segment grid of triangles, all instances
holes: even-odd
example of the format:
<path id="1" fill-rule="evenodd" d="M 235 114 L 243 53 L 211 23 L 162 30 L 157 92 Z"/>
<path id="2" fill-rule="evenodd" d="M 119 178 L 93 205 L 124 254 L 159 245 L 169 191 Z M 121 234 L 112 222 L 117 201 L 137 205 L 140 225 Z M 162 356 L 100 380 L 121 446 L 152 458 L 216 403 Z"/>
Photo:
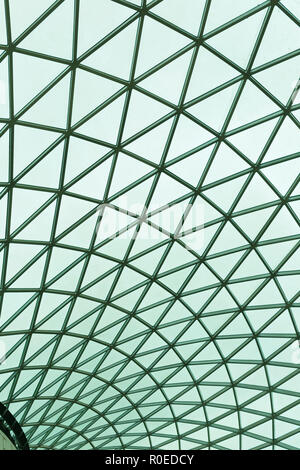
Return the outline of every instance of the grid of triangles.
<path id="1" fill-rule="evenodd" d="M 299 176 L 299 105 L 297 101 L 299 58 L 299 2 L 295 0 L 0 0 L 0 238 L 1 294 L 0 338 L 6 349 L 6 359 L 0 366 L 0 397 L 23 427 L 32 448 L 71 449 L 300 449 L 299 308 Z M 109 222 L 116 213 L 120 226 L 116 237 L 109 236 Z M 196 214 L 204 211 L 204 225 L 189 219 L 191 206 Z M 168 212 L 174 210 L 177 225 L 168 227 Z M 203 243 L 194 246 L 195 233 Z"/>

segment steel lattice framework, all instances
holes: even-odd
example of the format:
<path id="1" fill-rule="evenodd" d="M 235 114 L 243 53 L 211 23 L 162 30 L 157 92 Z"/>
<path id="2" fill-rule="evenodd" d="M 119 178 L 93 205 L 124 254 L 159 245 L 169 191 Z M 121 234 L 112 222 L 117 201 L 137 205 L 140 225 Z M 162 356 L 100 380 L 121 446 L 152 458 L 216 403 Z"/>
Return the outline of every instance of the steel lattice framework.
<path id="1" fill-rule="evenodd" d="M 7 436 L 8 438 L 18 450 L 29 450 L 28 444 L 25 436 L 17 421 L 14 418 L 3 404 L 1 402 L 0 407 L 0 430 L 3 434 Z"/>
<path id="2" fill-rule="evenodd" d="M 7 86 L 7 102 L 0 105 L 0 189 L 1 339 L 6 348 L 6 359 L 0 366 L 0 397 L 22 426 L 31 448 L 70 449 L 300 449 L 299 336 L 299 183 L 299 105 L 297 101 L 299 57 L 299 3 L 292 0 L 56 0 L 3 0 L 0 5 L 0 77 Z M 115 213 L 123 224 L 113 239 L 102 229 Z M 204 225 L 189 224 L 189 207 L 204 207 Z M 169 231 L 162 216 L 175 207 L 180 216 L 175 229 Z M 185 249 L 194 233 L 204 234 L 202 246 Z M 144 204 L 142 211 L 129 209 L 121 204 L 124 199 Z M 146 226 L 155 237 L 141 237 Z"/>

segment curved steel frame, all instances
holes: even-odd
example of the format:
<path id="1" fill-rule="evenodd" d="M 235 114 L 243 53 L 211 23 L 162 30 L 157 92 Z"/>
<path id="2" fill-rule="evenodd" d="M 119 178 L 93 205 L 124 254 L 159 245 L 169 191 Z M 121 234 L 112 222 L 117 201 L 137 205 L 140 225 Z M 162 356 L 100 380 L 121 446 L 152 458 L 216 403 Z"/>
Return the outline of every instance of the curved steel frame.
<path id="1" fill-rule="evenodd" d="M 18 422 L 17 422 L 13 416 L 5 406 L 0 402 L 0 428 L 7 436 L 13 443 L 18 450 L 29 450 L 28 442 L 24 433 Z M 1 427 L 1 419 L 3 422 L 4 426 Z M 13 435 L 12 437 L 11 432 Z"/>
<path id="2" fill-rule="evenodd" d="M 13 234 L 10 229 L 11 217 L 6 219 L 6 235 L 0 246 L 4 261 L 1 277 L 1 292 L 23 292 L 27 289 L 14 289 L 11 285 L 45 253 L 47 258 L 40 289 L 32 289 L 32 297 L 7 323 L 11 322 L 31 303 L 37 300 L 30 328 L 9 353 L 13 353 L 23 343 L 23 351 L 20 366 L 10 370 L 11 376 L 0 385 L 0 391 L 11 383 L 7 404 L 22 402 L 16 393 L 16 384 L 21 370 L 32 370 L 33 366 L 25 359 L 31 336 L 46 321 L 64 307 L 69 306 L 61 331 L 41 349 L 56 343 L 47 363 L 20 391 L 24 390 L 38 378 L 36 389 L 20 409 L 24 426 L 28 415 L 33 420 L 27 434 L 30 443 L 34 436 L 33 447 L 53 448 L 57 446 L 72 447 L 72 438 L 66 434 L 71 430 L 83 438 L 78 448 L 87 443 L 93 448 L 114 446 L 114 448 L 139 448 L 141 436 L 135 432 L 136 422 L 126 421 L 126 416 L 134 408 L 144 424 L 148 443 L 141 447 L 158 448 L 173 442 L 174 436 L 163 430 L 173 422 L 178 438 L 185 439 L 199 449 L 207 447 L 207 442 L 188 436 L 193 432 L 207 428 L 209 448 L 225 449 L 228 437 L 245 435 L 261 441 L 255 448 L 262 449 L 269 446 L 287 449 L 294 448 L 281 441 L 297 432 L 289 431 L 279 440 L 275 437 L 274 423 L 275 419 L 288 424 L 300 424 L 296 419 L 282 416 L 274 410 L 272 392 L 285 393 L 282 388 L 286 380 L 297 376 L 299 368 L 292 367 L 290 374 L 272 385 L 267 368 L 267 363 L 287 367 L 287 363 L 274 360 L 279 351 L 292 344 L 299 335 L 291 307 L 298 306 L 299 292 L 289 301 L 278 281 L 279 276 L 292 274 L 280 269 L 300 247 L 300 240 L 273 270 L 258 249 L 271 242 L 260 240 L 282 207 L 286 208 L 293 219 L 299 224 L 299 220 L 290 202 L 299 201 L 299 196 L 292 195 L 299 181 L 295 179 L 286 194 L 282 194 L 261 171 L 270 166 L 298 158 L 298 154 L 287 155 L 274 161 L 264 162 L 264 158 L 287 116 L 300 128 L 299 123 L 292 111 L 299 110 L 300 106 L 293 103 L 293 95 L 285 106 L 255 78 L 256 74 L 299 55 L 298 50 L 258 67 L 252 67 L 274 8 L 278 8 L 299 27 L 299 20 L 278 0 L 268 0 L 207 34 L 203 32 L 212 0 L 206 0 L 199 32 L 196 36 L 157 15 L 151 10 L 163 0 L 143 1 L 141 7 L 126 0 L 112 0 L 132 10 L 132 16 L 82 55 L 77 55 L 78 31 L 80 0 L 75 0 L 74 19 L 73 54 L 71 61 L 21 48 L 21 42 L 65 1 L 57 0 L 26 30 L 16 40 L 12 40 L 9 0 L 4 0 L 8 43 L 0 46 L 0 62 L 7 58 L 9 65 L 9 119 L 1 118 L 0 137 L 9 133 L 9 183 L 0 183 L 0 197 L 8 196 L 7 210 L 10 215 L 12 207 L 12 188 L 32 189 L 31 185 L 21 184 L 20 179 L 63 141 L 64 149 L 59 186 L 44 205 L 31 215 Z M 190 266 L 192 270 L 178 291 L 166 288 L 159 270 L 174 244 L 183 245 L 180 239 L 172 237 L 137 255 L 130 254 L 135 241 L 133 237 L 123 259 L 118 260 L 118 265 L 88 285 L 89 288 L 115 271 L 117 274 L 105 299 L 96 299 L 102 304 L 89 336 L 71 333 L 67 327 L 77 297 L 92 299 L 81 284 L 91 255 L 100 256 L 98 250 L 104 243 L 95 245 L 96 231 L 87 250 L 63 244 L 60 240 L 97 211 L 91 211 L 59 236 L 55 235 L 62 196 L 69 195 L 98 204 L 103 202 L 114 207 L 114 200 L 143 181 L 155 177 L 146 201 L 150 202 L 162 171 L 187 187 L 187 195 L 172 202 L 172 204 L 188 199 L 192 204 L 199 195 L 221 213 L 220 217 L 204 225 L 208 227 L 221 223 L 202 256 L 194 252 L 195 261 L 170 270 L 167 274 L 178 272 Z M 159 347 L 154 351 L 160 353 L 151 365 L 151 370 L 170 349 L 178 356 L 178 365 L 169 374 L 167 365 L 158 368 L 166 377 L 159 381 L 146 366 L 142 373 L 151 377 L 156 386 L 143 386 L 144 397 L 136 401 L 129 392 L 141 379 L 141 373 L 132 373 L 132 384 L 124 391 L 118 378 L 129 362 L 137 363 L 140 349 L 154 331 L 161 337 L 159 324 L 177 300 L 190 311 L 192 318 L 181 330 L 180 321 L 171 322 L 170 326 L 178 325 L 178 334 L 173 341 L 165 341 L 167 347 Z M 175 348 L 184 332 L 196 321 L 200 323 L 219 351 L 220 361 L 197 381 L 189 371 L 191 379 L 171 400 L 163 387 L 168 379 L 187 367 L 187 362 Z M 253 299 L 273 279 L 285 302 L 266 306 L 277 310 L 266 324 L 271 324 L 283 311 L 287 311 L 295 329 L 295 335 L 285 335 L 286 343 L 270 357 L 265 358 L 257 337 L 269 337 L 263 333 L 266 323 L 256 332 L 244 313 Z M 18 113 L 14 112 L 13 67 L 13 56 L 15 52 L 65 64 L 65 70 L 50 83 Z M 189 39 L 189 44 L 139 77 L 134 77 L 144 21 L 146 15 Z M 137 35 L 129 80 L 124 80 L 84 65 L 84 60 L 134 21 L 138 21 Z M 54 201 L 56 206 L 50 242 L 42 244 L 41 251 L 7 283 L 6 274 L 10 243 L 29 243 L 15 237 Z M 209 39 L 262 10 L 265 16 L 246 69 L 242 68 L 207 43 Z M 253 333 L 234 350 L 235 355 L 255 338 L 262 360 L 253 362 L 249 370 L 235 380 L 228 367 L 233 353 L 226 358 L 214 340 L 239 314 L 243 315 Z M 76 73 L 79 69 L 115 81 L 123 86 L 120 90 L 74 125 L 71 125 Z M 184 101 L 200 46 L 204 48 L 227 63 L 239 73 L 237 77 L 189 102 Z M 68 74 L 70 74 L 70 88 L 66 129 L 22 121 L 22 116 Z M 142 88 L 142 81 L 190 50 L 192 57 L 178 105 Z M 15 126 L 24 126 L 51 131 L 58 134 L 57 140 L 15 178 L 13 172 Z M 133 89 L 169 107 L 169 113 L 126 141 L 122 138 L 131 96 Z M 228 126 L 247 81 L 253 84 L 278 106 L 278 111 L 228 132 Z M 78 128 L 122 95 L 125 100 L 118 137 L 115 145 L 92 138 L 78 132 Z M 189 112 L 191 106 L 235 84 L 239 84 L 233 103 L 220 132 L 216 132 Z M 71 136 L 109 147 L 109 152 L 68 184 L 64 184 L 65 165 Z M 181 114 L 215 135 L 212 140 L 170 161 L 165 160 Z M 43 292 L 58 292 L 50 286 L 83 260 L 83 268 L 75 293 L 64 292 L 69 298 L 36 326 L 36 319 Z M 172 118 L 172 125 L 160 163 L 150 163 L 138 155 L 126 149 L 126 145 Z M 277 122 L 258 160 L 255 164 L 228 140 L 230 136 L 277 118 Z M 148 174 L 112 197 L 108 196 L 118 156 L 120 151 L 139 161 L 146 162 L 151 168 Z M 86 411 L 87 406 L 80 398 L 85 387 L 97 374 L 110 350 L 121 351 L 124 356 L 117 371 L 109 380 L 104 378 L 97 394 L 91 396 L 88 408 L 96 413 L 95 417 L 77 430 L 77 424 Z M 203 182 L 222 142 L 226 144 L 249 165 L 248 169 L 208 185 Z M 112 155 L 113 162 L 102 201 L 72 193 L 71 186 Z M 214 150 L 196 188 L 171 172 L 170 166 L 211 145 Z M 219 283 L 196 290 L 201 293 L 212 287 L 217 288 L 204 304 L 196 312 L 185 301 L 185 288 L 202 263 L 214 274 Z M 227 320 L 213 336 L 208 330 L 202 320 L 202 313 L 224 286 L 236 304 Z M 275 201 L 237 212 L 236 206 L 255 174 L 259 174 L 278 197 Z M 243 408 L 251 414 L 251 403 L 266 395 L 270 396 L 272 411 L 257 411 L 261 418 L 259 425 L 272 420 L 272 439 L 254 433 L 252 429 L 257 423 L 242 427 L 240 413 Z M 244 175 L 248 178 L 227 213 L 205 195 L 205 191 Z M 158 422 L 155 435 L 162 443 L 156 444 L 148 424 L 153 414 L 149 411 L 147 422 L 139 407 L 159 389 L 165 398 L 159 409 L 168 404 L 172 415 L 165 423 Z M 180 415 L 181 421 L 194 425 L 193 430 L 181 433 L 172 406 L 182 395 L 195 388 L 204 410 L 205 422 L 195 421 L 185 417 L 200 406 L 188 400 L 184 403 L 191 408 Z M 112 343 L 96 340 L 99 319 L 109 304 L 127 317 Z M 96 359 L 96 354 L 81 362 L 81 357 L 90 341 L 94 341 L 104 353 L 91 371 L 84 371 L 82 380 L 78 382 L 72 398 L 62 398 L 61 393 L 72 371 L 83 370 L 84 364 Z M 247 241 L 247 246 L 210 255 L 209 250 L 228 221 Z M 234 219 L 239 216 L 270 207 L 276 208 L 253 241 Z M 80 257 L 50 281 L 46 281 L 53 246 L 79 251 Z M 239 383 L 261 367 L 265 370 L 269 386 L 252 386 L 257 393 L 240 406 L 235 390 L 243 385 Z M 217 371 L 222 365 L 226 368 L 230 381 L 208 399 L 204 399 L 198 386 L 212 371 Z M 232 276 L 252 251 L 258 255 L 269 274 L 232 280 Z M 133 334 L 131 340 L 142 340 L 131 354 L 125 353 L 118 339 L 132 318 L 137 318 L 148 333 L 142 338 L 141 333 Z M 145 281 L 114 297 L 113 292 L 126 265 L 144 275 Z M 62 355 L 60 360 L 76 349 L 78 354 L 71 367 L 58 366 L 54 356 L 64 334 L 78 339 L 76 345 Z M 238 251 L 244 254 L 224 279 L 206 262 Z M 164 252 L 152 276 L 130 263 L 159 247 L 165 247 Z M 261 279 L 262 283 L 242 305 L 227 287 L 251 279 Z M 214 400 L 230 389 L 234 392 L 236 406 L 223 405 L 228 410 L 216 418 L 209 418 L 206 406 L 217 407 Z M 152 285 L 157 285 L 166 290 L 169 296 L 148 307 L 138 308 Z M 58 379 L 43 389 L 43 381 L 49 368 L 64 372 L 62 381 L 55 394 L 47 396 L 47 391 Z M 109 403 L 104 416 L 94 408 L 109 385 L 117 391 L 116 399 Z M 119 307 L 116 302 L 124 296 L 141 288 L 142 292 L 132 311 Z M 55 422 L 57 433 L 53 439 L 50 409 L 55 401 L 60 399 L 65 403 L 62 413 Z M 155 325 L 151 325 L 137 314 L 166 305 Z M 129 403 L 116 421 L 110 410 L 125 395 Z M 239 420 L 237 429 L 231 428 L 218 422 L 236 412 Z M 39 409 L 30 414 L 31 405 L 42 396 L 48 398 Z M 300 393 L 287 391 L 296 401 L 286 406 L 285 411 L 300 403 Z M 228 434 L 214 439 L 210 437 L 210 429 L 225 430 Z M 193 360 L 206 346 L 207 342 L 199 344 L 188 360 Z M 116 422 L 125 416 L 125 432 L 118 430 Z M 97 440 L 108 428 L 113 431 L 98 445 Z M 73 413 L 71 409 L 74 402 L 83 406 L 80 413 Z M 97 423 L 100 418 L 106 420 L 107 426 L 97 430 Z M 138 232 L 140 226 L 139 214 L 133 214 L 137 221 L 132 224 Z M 286 236 L 281 241 L 298 241 L 300 236 Z M 13 334 L 17 331 L 5 332 L 6 323 L 0 334 Z M 96 308 L 84 317 L 93 317 Z M 116 261 L 112 256 L 100 255 L 104 258 Z M 126 437 L 128 433 L 132 438 L 129 446 Z M 21 437 L 21 445 L 26 448 L 25 439 Z M 50 428 L 39 431 L 41 424 Z M 35 190 L 45 191 L 43 187 L 35 186 Z M 181 345 L 194 345 L 192 340 Z M 102 223 L 100 213 L 96 224 Z M 243 365 L 242 359 L 235 362 Z"/>

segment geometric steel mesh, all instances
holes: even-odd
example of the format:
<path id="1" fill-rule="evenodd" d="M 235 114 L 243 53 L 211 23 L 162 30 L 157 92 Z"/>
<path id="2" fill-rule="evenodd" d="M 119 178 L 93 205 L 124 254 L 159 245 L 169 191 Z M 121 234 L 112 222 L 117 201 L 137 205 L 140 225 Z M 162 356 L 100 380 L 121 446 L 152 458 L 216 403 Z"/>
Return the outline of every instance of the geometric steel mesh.
<path id="1" fill-rule="evenodd" d="M 33 449 L 300 449 L 299 336 L 300 323 L 299 282 L 299 104 L 297 100 L 299 59 L 299 3 L 294 0 L 188 0 L 25 0 L 0 1 L 0 239 L 1 297 L 0 333 L 7 357 L 0 366 L 0 399 L 20 423 Z M 198 213 L 204 210 L 204 224 L 195 224 L 189 217 L 191 206 Z M 117 214 L 119 226 L 115 238 L 108 233 L 110 220 Z M 175 207 L 176 225 L 170 230 L 166 217 Z M 196 233 L 203 241 L 201 246 L 189 246 Z"/>

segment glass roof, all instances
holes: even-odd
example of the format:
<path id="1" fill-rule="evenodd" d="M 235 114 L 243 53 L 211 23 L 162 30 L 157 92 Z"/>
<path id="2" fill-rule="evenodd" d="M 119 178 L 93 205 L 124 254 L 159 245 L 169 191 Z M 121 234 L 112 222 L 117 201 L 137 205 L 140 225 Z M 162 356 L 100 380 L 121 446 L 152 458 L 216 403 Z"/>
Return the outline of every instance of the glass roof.
<path id="1" fill-rule="evenodd" d="M 299 196 L 299 0 L 0 0 L 0 196 L 1 336 L 0 399 L 20 423 L 33 449 L 300 449 L 300 409 Z"/>

